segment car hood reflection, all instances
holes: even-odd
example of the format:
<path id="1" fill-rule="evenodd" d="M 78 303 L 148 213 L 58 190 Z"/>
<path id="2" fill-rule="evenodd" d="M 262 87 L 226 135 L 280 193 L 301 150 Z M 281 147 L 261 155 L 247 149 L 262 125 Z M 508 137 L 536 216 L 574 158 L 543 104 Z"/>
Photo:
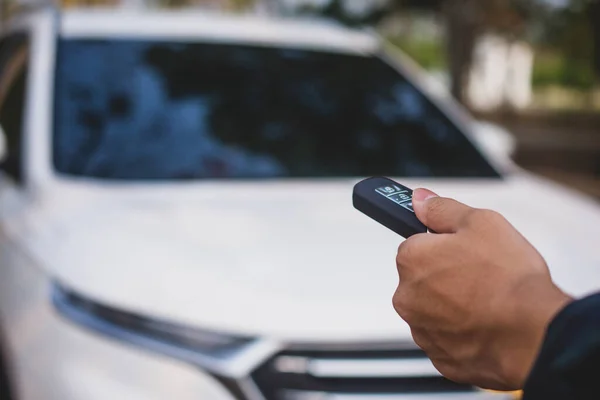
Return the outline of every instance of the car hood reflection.
<path id="1" fill-rule="evenodd" d="M 62 202 L 49 195 L 38 211 L 36 227 L 29 232 L 31 245 L 38 262 L 64 284 L 96 300 L 127 310 L 195 326 L 235 333 L 252 334 L 297 341 L 326 340 L 343 341 L 410 340 L 410 331 L 392 309 L 391 298 L 398 281 L 394 258 L 401 238 L 353 209 L 350 199 L 353 180 L 329 182 L 193 184 L 183 190 L 157 189 L 122 190 L 99 188 L 73 192 L 67 202 L 63 189 Z M 600 281 L 600 256 L 591 239 L 600 237 L 600 213 L 594 204 L 534 178 L 523 176 L 501 181 L 402 181 L 411 187 L 426 186 L 475 206 L 493 208 L 503 213 L 545 256 L 559 285 L 572 292 L 583 293 L 594 288 L 592 283 Z"/>

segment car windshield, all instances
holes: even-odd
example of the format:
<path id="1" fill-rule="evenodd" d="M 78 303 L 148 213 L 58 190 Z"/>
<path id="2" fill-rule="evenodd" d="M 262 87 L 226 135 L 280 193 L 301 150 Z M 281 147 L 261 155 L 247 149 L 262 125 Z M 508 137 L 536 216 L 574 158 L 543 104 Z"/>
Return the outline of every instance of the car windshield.
<path id="1" fill-rule="evenodd" d="M 319 177 L 352 177 L 378 175 L 413 177 L 498 177 L 497 173 L 453 123 L 400 73 L 378 57 L 310 50 L 215 43 L 171 42 L 148 40 L 70 39 L 59 41 L 55 97 L 53 156 L 54 167 L 61 174 L 120 180 L 172 180 L 185 179 Z"/>

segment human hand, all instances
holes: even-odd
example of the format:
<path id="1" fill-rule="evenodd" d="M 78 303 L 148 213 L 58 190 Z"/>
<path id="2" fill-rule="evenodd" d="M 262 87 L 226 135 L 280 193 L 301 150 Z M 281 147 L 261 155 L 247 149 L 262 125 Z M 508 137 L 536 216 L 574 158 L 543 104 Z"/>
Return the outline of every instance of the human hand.
<path id="1" fill-rule="evenodd" d="M 501 215 L 492 211 L 472 208 L 453 200 L 439 197 L 427 190 L 419 189 L 413 195 L 414 209 L 419 219 L 429 228 L 438 233 L 414 235 L 400 245 L 396 259 L 400 282 L 393 299 L 394 308 L 409 325 L 416 344 L 424 350 L 437 369 L 450 380 L 496 390 L 514 390 L 521 389 L 532 367 L 544 337 L 546 328 L 557 312 L 572 300 L 553 283 L 544 259 L 518 231 Z"/>

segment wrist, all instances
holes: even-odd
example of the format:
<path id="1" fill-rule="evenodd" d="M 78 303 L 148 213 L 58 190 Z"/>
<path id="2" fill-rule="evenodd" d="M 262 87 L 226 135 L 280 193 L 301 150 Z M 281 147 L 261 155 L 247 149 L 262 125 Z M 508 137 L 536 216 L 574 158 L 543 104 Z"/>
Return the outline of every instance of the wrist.
<path id="1" fill-rule="evenodd" d="M 511 347 L 504 352 L 504 362 L 506 377 L 510 387 L 516 389 L 522 389 L 532 369 L 541 349 L 546 334 L 547 328 L 561 310 L 574 300 L 574 299 L 562 291 L 550 281 L 539 281 L 521 287 L 527 295 L 513 297 L 517 303 L 513 308 L 515 317 L 512 329 L 514 339 Z"/>

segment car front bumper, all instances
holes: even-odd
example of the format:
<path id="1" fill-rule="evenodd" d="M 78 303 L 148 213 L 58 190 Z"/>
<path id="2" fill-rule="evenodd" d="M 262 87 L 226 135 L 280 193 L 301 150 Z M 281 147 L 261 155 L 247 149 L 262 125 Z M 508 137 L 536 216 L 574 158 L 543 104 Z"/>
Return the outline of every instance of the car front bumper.
<path id="1" fill-rule="evenodd" d="M 259 349 L 272 353 L 255 359 L 257 365 L 251 365 L 246 375 L 228 377 L 202 367 L 191 358 L 187 358 L 176 352 L 154 350 L 122 336 L 112 336 L 106 331 L 82 324 L 57 309 L 52 301 L 54 289 L 50 278 L 13 247 L 1 252 L 0 306 L 5 355 L 10 366 L 14 392 L 18 400 L 119 400 L 205 399 L 224 400 L 246 399 L 251 400 L 335 400 L 490 400 L 513 399 L 509 394 L 496 394 L 458 386 L 437 375 L 416 348 L 381 349 L 375 350 L 367 346 L 301 345 L 282 344 Z"/>

